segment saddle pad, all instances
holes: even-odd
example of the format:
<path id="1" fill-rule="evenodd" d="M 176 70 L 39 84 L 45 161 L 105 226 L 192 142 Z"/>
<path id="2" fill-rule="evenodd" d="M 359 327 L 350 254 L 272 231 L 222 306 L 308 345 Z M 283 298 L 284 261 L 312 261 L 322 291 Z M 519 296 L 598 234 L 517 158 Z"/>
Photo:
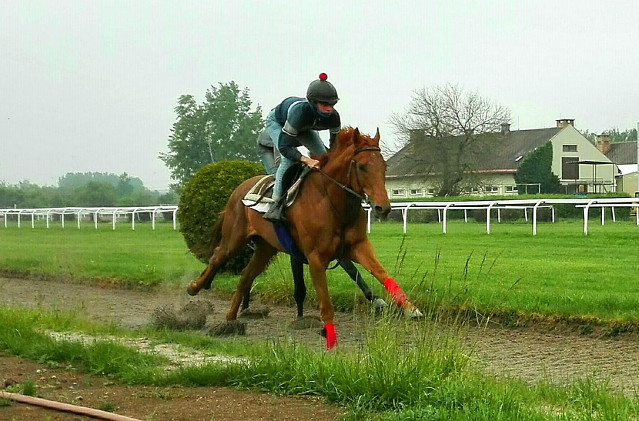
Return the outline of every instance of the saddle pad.
<path id="1" fill-rule="evenodd" d="M 307 264 L 308 261 L 302 252 L 299 250 L 290 234 L 289 230 L 285 226 L 275 223 L 273 226 L 278 238 L 278 239 L 285 249 L 286 252 L 294 258 L 302 263 Z"/>
<path id="2" fill-rule="evenodd" d="M 274 176 L 270 175 L 266 175 L 259 180 L 247 193 L 244 197 L 242 201 L 244 205 L 253 209 L 261 213 L 265 213 L 273 202 L 272 195 L 272 187 L 275 183 Z M 310 172 L 309 168 L 305 166 L 301 173 L 291 187 L 287 190 L 287 207 L 291 206 L 296 198 L 300 186 L 305 176 Z"/>
<path id="3" fill-rule="evenodd" d="M 247 193 L 244 197 L 242 201 L 245 206 L 250 207 L 258 212 L 263 213 L 267 211 L 273 201 L 271 197 L 272 193 L 272 187 L 275 181 L 273 175 L 266 175 L 259 180 Z"/>

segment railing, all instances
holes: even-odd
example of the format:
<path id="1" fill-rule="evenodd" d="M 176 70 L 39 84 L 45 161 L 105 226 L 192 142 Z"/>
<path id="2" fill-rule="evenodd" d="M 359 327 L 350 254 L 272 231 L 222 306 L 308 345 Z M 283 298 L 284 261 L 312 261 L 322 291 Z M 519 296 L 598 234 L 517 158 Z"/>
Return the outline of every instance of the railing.
<path id="1" fill-rule="evenodd" d="M 397 202 L 391 203 L 391 209 L 402 211 L 403 227 L 403 233 L 407 232 L 407 215 L 409 210 L 422 210 L 426 209 L 437 210 L 439 221 L 442 225 L 443 233 L 447 233 L 448 211 L 453 210 L 464 210 L 464 221 L 468 221 L 468 210 L 486 210 L 486 233 L 490 234 L 492 209 L 497 211 L 497 221 L 501 223 L 501 210 L 510 209 L 518 209 L 523 210 L 526 221 L 528 221 L 528 212 L 532 210 L 532 236 L 537 234 L 537 212 L 539 208 L 548 208 L 551 212 L 551 221 L 555 221 L 554 204 L 571 204 L 578 208 L 583 208 L 584 228 L 584 234 L 588 235 L 588 225 L 589 209 L 594 208 L 601 208 L 601 226 L 605 224 L 605 208 L 611 208 L 613 223 L 616 219 L 615 214 L 615 207 L 639 207 L 639 198 L 572 198 L 568 199 L 522 199 L 487 201 L 431 202 Z M 151 215 L 152 229 L 155 229 L 156 215 L 169 212 L 172 214 L 172 220 L 173 230 L 177 228 L 177 206 L 168 205 L 166 206 L 119 207 L 76 207 L 54 208 L 14 209 L 0 209 L 0 215 L 4 220 L 4 227 L 8 227 L 8 216 L 17 215 L 17 224 L 20 228 L 22 217 L 31 217 L 31 227 L 35 228 L 35 217 L 46 219 L 46 225 L 48 229 L 53 215 L 60 215 L 61 225 L 65 228 L 65 215 L 75 215 L 77 222 L 77 228 L 81 227 L 82 215 L 92 215 L 95 229 L 98 229 L 99 216 L 111 216 L 112 222 L 112 229 L 115 230 L 118 217 L 131 216 L 131 228 L 135 231 L 136 215 L 146 213 Z M 371 225 L 372 213 L 369 205 L 364 205 L 367 215 L 367 231 L 371 232 Z M 639 227 L 639 211 L 635 212 L 636 223 Z"/>
<path id="2" fill-rule="evenodd" d="M 177 221 L 176 214 L 179 207 L 172 205 L 162 205 L 160 206 L 120 207 L 76 207 L 54 208 L 12 209 L 0 209 L 0 216 L 3 216 L 5 229 L 8 227 L 8 216 L 17 215 L 17 225 L 20 229 L 22 217 L 31 217 L 31 227 L 35 228 L 35 219 L 46 219 L 46 227 L 49 228 L 53 215 L 59 215 L 62 227 L 65 228 L 65 215 L 75 215 L 77 222 L 77 228 L 81 228 L 81 223 L 83 215 L 92 215 L 95 229 L 98 229 L 99 216 L 111 216 L 112 220 L 112 229 L 115 230 L 118 217 L 125 217 L 131 214 L 131 228 L 135 230 L 136 215 L 143 214 L 150 214 L 153 230 L 155 229 L 156 215 L 168 212 L 172 213 L 172 222 L 174 231 L 177 227 Z"/>
<path id="3" fill-rule="evenodd" d="M 497 210 L 498 222 L 501 221 L 500 209 L 520 209 L 524 210 L 526 221 L 528 220 L 528 210 L 532 210 L 532 236 L 537 234 L 537 209 L 542 208 L 550 208 L 552 221 L 555 221 L 554 204 L 571 204 L 584 209 L 584 234 L 588 235 L 588 214 L 590 208 L 602 208 L 601 217 L 601 224 L 604 225 L 604 208 L 611 208 L 613 221 L 615 221 L 614 207 L 639 207 L 639 198 L 607 198 L 587 199 L 575 198 L 573 199 L 523 199 L 488 201 L 433 202 L 397 202 L 391 203 L 391 209 L 402 211 L 403 233 L 407 232 L 407 214 L 409 210 L 428 209 L 437 210 L 439 221 L 442 225 L 443 233 L 447 233 L 447 216 L 449 210 L 464 210 L 464 219 L 467 223 L 467 210 L 486 210 L 486 232 L 490 235 L 491 213 L 493 209 Z M 367 231 L 371 232 L 372 209 L 367 205 L 363 205 L 367 213 Z M 636 225 L 639 225 L 639 210 L 636 214 Z"/>

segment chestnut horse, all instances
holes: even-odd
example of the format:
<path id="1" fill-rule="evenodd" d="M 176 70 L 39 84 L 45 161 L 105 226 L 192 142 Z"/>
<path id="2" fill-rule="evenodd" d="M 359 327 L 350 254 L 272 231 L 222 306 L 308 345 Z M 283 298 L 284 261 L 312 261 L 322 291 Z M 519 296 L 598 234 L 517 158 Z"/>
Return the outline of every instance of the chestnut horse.
<path id="1" fill-rule="evenodd" d="M 365 212 L 358 203 L 357 215 L 350 221 L 344 220 L 349 213 L 346 206 L 353 203 L 351 196 L 367 197 L 376 215 L 385 218 L 391 209 L 385 186 L 386 165 L 379 148 L 379 129 L 374 138 L 360 134 L 358 129 L 346 128 L 339 132 L 334 148 L 320 158 L 321 170 L 312 172 L 306 177 L 294 203 L 286 211 L 290 233 L 297 246 L 307 259 L 310 273 L 319 303 L 320 316 L 323 322 L 327 349 L 334 347 L 337 341 L 334 325 L 334 309 L 328 292 L 326 270 L 331 261 L 346 255 L 369 271 L 385 288 L 395 303 L 410 317 L 421 316 L 419 310 L 410 303 L 404 293 L 376 258 L 371 244 L 367 237 Z M 252 240 L 254 244 L 254 254 L 243 271 L 226 317 L 227 322 L 235 320 L 244 295 L 251 288 L 253 281 L 265 268 L 270 260 L 276 253 L 285 251 L 276 234 L 272 223 L 262 218 L 260 213 L 243 205 L 242 200 L 245 195 L 261 177 L 253 177 L 237 187 L 230 197 L 213 230 L 214 250 L 207 267 L 196 280 L 190 282 L 187 290 L 190 295 L 195 295 L 203 288 L 208 289 L 218 269 L 226 260 Z"/>

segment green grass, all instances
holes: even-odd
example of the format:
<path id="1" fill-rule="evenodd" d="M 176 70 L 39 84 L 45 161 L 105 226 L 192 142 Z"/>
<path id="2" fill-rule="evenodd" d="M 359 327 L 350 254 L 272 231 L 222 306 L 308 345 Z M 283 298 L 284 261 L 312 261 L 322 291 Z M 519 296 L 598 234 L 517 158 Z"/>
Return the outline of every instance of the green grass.
<path id="1" fill-rule="evenodd" d="M 80 230 L 74 224 L 68 225 L 63 229 L 57 224 L 52 224 L 49 229 L 37 224 L 35 229 L 25 226 L 19 229 L 16 227 L 0 228 L 0 268 L 10 271 L 80 279 L 96 279 L 126 284 L 132 286 L 146 286 L 169 282 L 184 282 L 197 275 L 203 266 L 189 253 L 179 232 L 173 231 L 170 224 L 156 224 L 156 230 L 151 230 L 151 224 L 136 224 L 136 231 L 131 230 L 130 225 L 120 223 L 114 231 L 109 224 L 101 224 L 97 231 L 89 224 L 84 224 Z"/>
<path id="2" fill-rule="evenodd" d="M 374 224 L 370 236 L 379 260 L 419 306 L 435 304 L 445 308 L 467 308 L 483 314 L 499 314 L 505 317 L 533 317 L 541 314 L 544 318 L 632 326 L 639 326 L 639 285 L 636 281 L 636 260 L 639 255 L 639 228 L 631 221 L 609 222 L 604 226 L 591 222 L 588 236 L 583 235 L 581 220 L 565 220 L 560 222 L 539 224 L 537 236 L 531 236 L 531 225 L 524 222 L 492 224 L 490 236 L 486 234 L 484 223 L 453 221 L 449 223 L 448 234 L 443 234 L 439 223 L 410 224 L 404 237 L 401 224 L 392 223 Z M 135 232 L 123 224 L 114 231 L 103 223 L 98 231 L 87 225 L 79 230 L 74 226 L 45 228 L 0 228 L 0 268 L 6 271 L 114 282 L 134 286 L 145 286 L 170 283 L 185 285 L 205 267 L 189 254 L 179 232 L 172 230 L 170 224 L 159 224 L 154 232 L 148 224 L 137 224 Z M 289 302 L 292 292 L 292 279 L 287 257 L 281 256 L 256 280 L 254 292 L 269 300 Z M 328 272 L 329 288 L 336 308 L 349 309 L 364 297 L 340 268 Z M 222 274 L 213 281 L 216 291 L 222 294 L 232 294 L 238 277 Z M 380 295 L 384 295 L 383 289 L 370 275 L 362 273 Z M 309 281 L 309 297 L 313 300 L 314 294 Z"/>
<path id="3" fill-rule="evenodd" d="M 639 415 L 639 400 L 609 391 L 606 385 L 588 378 L 578 379 L 570 386 L 558 387 L 543 383 L 530 387 L 519 381 L 487 376 L 476 369 L 459 349 L 450 329 L 442 330 L 430 321 L 405 324 L 391 315 L 378 320 L 364 330 L 366 334 L 357 353 L 336 351 L 328 353 L 285 342 L 271 343 L 248 348 L 249 362 L 229 365 L 213 364 L 165 372 L 160 358 L 148 356 L 108 341 L 99 341 L 89 346 L 67 341 L 56 341 L 39 332 L 44 329 L 91 327 L 85 322 L 79 321 L 71 315 L 42 313 L 31 310 L 0 308 L 0 350 L 31 359 L 69 363 L 85 372 L 106 375 L 124 383 L 145 385 L 228 386 L 289 395 L 316 395 L 350 409 L 349 419 L 398 420 L 590 420 L 617 420 L 636 419 Z M 200 332 L 203 341 L 214 341 Z M 160 336 L 150 333 L 151 339 L 160 340 Z M 102 331 L 109 331 L 112 327 L 103 327 Z M 101 329 L 93 325 L 93 331 Z"/>

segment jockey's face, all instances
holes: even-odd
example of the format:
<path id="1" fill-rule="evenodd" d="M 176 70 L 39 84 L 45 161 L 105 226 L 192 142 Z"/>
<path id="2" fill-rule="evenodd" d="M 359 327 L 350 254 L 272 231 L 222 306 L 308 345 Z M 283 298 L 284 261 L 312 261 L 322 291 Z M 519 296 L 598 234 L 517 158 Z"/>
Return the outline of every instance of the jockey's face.
<path id="1" fill-rule="evenodd" d="M 333 105 L 321 102 L 317 102 L 317 108 L 320 113 L 326 114 L 330 114 L 333 110 L 334 109 Z"/>

